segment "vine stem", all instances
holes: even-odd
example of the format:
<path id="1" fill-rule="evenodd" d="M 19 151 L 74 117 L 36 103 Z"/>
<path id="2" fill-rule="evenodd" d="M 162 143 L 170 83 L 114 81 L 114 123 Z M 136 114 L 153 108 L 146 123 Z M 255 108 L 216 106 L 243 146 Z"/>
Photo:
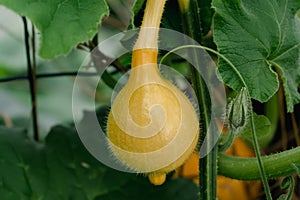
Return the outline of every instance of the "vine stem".
<path id="1" fill-rule="evenodd" d="M 35 46 L 34 32 L 34 28 L 32 28 L 33 32 L 31 33 L 33 34 L 32 39 L 32 52 L 33 64 L 32 66 L 30 54 L 29 35 L 27 22 L 26 17 L 22 17 L 23 22 L 24 26 L 24 37 L 26 53 L 27 67 L 27 75 L 29 82 L 30 91 L 31 97 L 32 111 L 33 125 L 34 139 L 35 141 L 39 141 L 39 133 L 38 124 L 37 107 L 36 88 L 36 68 L 35 53 L 35 49 L 34 44 Z"/>
<path id="2" fill-rule="evenodd" d="M 214 50 L 207 47 L 202 46 L 198 45 L 185 45 L 175 48 L 167 53 L 167 54 L 163 56 L 160 62 L 162 63 L 165 58 L 172 53 L 178 50 L 186 48 L 197 48 L 206 50 L 213 53 L 217 55 L 225 61 L 232 69 L 239 78 L 243 85 L 246 89 L 249 103 L 248 103 L 250 107 L 249 109 L 250 117 L 251 128 L 253 143 L 253 145 L 257 160 L 260 174 L 265 190 L 266 196 L 268 200 L 272 200 L 272 198 L 266 175 L 265 169 L 261 158 L 260 151 L 255 128 L 253 111 L 252 104 L 248 88 L 245 81 L 237 69 L 225 56 Z"/>
<path id="3" fill-rule="evenodd" d="M 250 117 L 251 129 L 253 141 L 253 145 L 257 159 L 258 164 L 259 166 L 259 170 L 264 187 L 267 199 L 270 200 L 272 200 L 272 198 L 266 175 L 266 174 L 262 159 L 261 158 L 259 146 L 256 133 L 254 121 L 253 109 L 251 100 L 250 95 L 248 89 L 247 89 L 249 105 L 250 107 L 249 109 L 250 113 Z"/>
<path id="4" fill-rule="evenodd" d="M 191 77 L 191 81 L 198 101 L 200 118 L 201 130 L 199 134 L 199 147 L 205 145 L 204 149 L 210 149 L 206 156 L 201 158 L 199 153 L 199 200 L 212 200 L 217 198 L 217 159 L 218 145 L 213 145 L 209 142 L 205 143 L 204 140 L 206 137 L 207 141 L 214 141 L 214 134 L 209 132 L 209 126 L 211 117 L 209 95 L 206 85 L 203 79 L 199 73 L 197 69 L 189 65 Z M 202 33 L 201 29 L 200 8 L 198 1 L 182 0 L 178 0 L 180 10 L 182 19 L 184 33 L 186 34 L 199 43 L 201 43 L 202 39 Z M 191 51 L 188 56 L 192 58 L 195 61 L 196 65 L 200 66 L 199 59 L 196 51 Z M 195 29 L 196 26 L 199 29 Z"/>
<path id="5" fill-rule="evenodd" d="M 258 180 L 261 178 L 257 164 L 256 158 L 244 158 L 227 155 L 223 153 L 219 153 L 218 171 L 220 175 L 221 175 L 235 179 L 244 180 Z M 284 151 L 279 153 L 263 156 L 262 155 L 262 159 L 265 165 L 266 175 L 268 179 L 273 179 L 281 177 L 290 175 L 296 172 L 295 165 L 300 165 L 300 147 L 296 147 L 296 148 Z"/>

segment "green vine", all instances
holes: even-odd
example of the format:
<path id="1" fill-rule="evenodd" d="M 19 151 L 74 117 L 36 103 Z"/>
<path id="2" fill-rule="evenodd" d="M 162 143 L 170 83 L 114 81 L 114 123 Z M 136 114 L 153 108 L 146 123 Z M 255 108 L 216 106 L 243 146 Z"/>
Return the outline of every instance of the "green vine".
<path id="1" fill-rule="evenodd" d="M 199 186 L 199 199 L 202 200 L 212 199 L 216 199 L 217 191 L 217 159 L 218 145 L 212 146 L 211 146 L 210 142 L 206 143 L 206 149 L 211 149 L 204 158 L 199 158 L 199 180 L 201 184 Z M 198 71 L 194 67 L 190 66 L 191 80 L 196 96 L 198 100 L 200 116 L 201 131 L 199 135 L 199 146 L 203 146 L 204 138 L 206 138 L 210 141 L 214 136 L 208 133 L 208 129 L 210 121 L 210 107 L 209 94 L 206 87 L 204 81 Z M 184 33 L 200 43 L 202 40 L 202 31 L 193 28 L 198 26 L 200 30 L 202 29 L 201 22 L 201 18 L 199 12 L 200 9 L 198 1 L 178 0 L 179 5 L 181 12 Z M 197 52 L 193 51 L 189 55 L 196 63 L 199 61 L 198 57 Z"/>
<path id="2" fill-rule="evenodd" d="M 259 170 L 257 166 L 257 158 L 243 158 L 227 155 L 223 153 L 219 153 L 218 172 L 221 175 L 232 178 L 242 180 L 260 180 L 260 175 Z M 265 156 L 261 156 L 265 167 L 265 171 L 267 179 L 273 179 L 278 178 L 282 176 L 287 176 L 296 172 L 294 165 L 300 165 L 300 147 L 298 147 L 293 149 L 284 151 L 279 153 Z"/>

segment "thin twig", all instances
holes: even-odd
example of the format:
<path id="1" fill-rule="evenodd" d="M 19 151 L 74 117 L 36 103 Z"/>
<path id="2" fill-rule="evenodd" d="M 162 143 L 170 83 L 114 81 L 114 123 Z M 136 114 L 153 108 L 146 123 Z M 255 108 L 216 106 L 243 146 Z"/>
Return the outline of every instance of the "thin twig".
<path id="1" fill-rule="evenodd" d="M 22 18 L 24 25 L 24 36 L 26 52 L 27 66 L 28 77 L 30 89 L 31 98 L 32 110 L 33 123 L 34 139 L 35 141 L 39 141 L 38 118 L 37 115 L 37 111 L 36 92 L 36 86 L 35 71 L 35 67 L 34 70 L 31 62 L 30 53 L 29 38 L 29 34 L 27 25 L 27 21 L 25 17 L 22 17 Z M 35 53 L 34 50 L 33 53 Z"/>
<path id="2" fill-rule="evenodd" d="M 22 75 L 18 76 L 14 76 L 5 78 L 1 78 L 0 81 L 0 83 L 2 83 L 18 80 L 27 80 L 28 78 L 28 76 L 26 75 Z"/>
<path id="3" fill-rule="evenodd" d="M 35 129 L 34 134 L 34 139 L 37 141 L 39 141 L 39 136 L 38 121 L 37 104 L 37 97 L 36 95 L 37 91 L 37 87 L 36 70 L 36 55 L 35 38 L 35 29 L 33 23 L 32 25 L 32 38 L 31 42 L 32 58 L 32 70 L 31 77 L 33 85 L 33 92 L 34 100 L 32 105 L 33 107 L 33 111 L 34 129 Z"/>
<path id="4" fill-rule="evenodd" d="M 64 76 L 96 76 L 100 74 L 96 72 L 81 72 L 75 71 L 73 72 L 66 72 L 50 73 L 46 73 L 36 74 L 36 79 L 45 78 L 52 78 Z M 28 76 L 26 75 L 20 75 L 18 76 L 14 76 L 0 79 L 0 83 L 3 82 L 8 82 L 18 80 L 27 80 L 28 78 Z"/>

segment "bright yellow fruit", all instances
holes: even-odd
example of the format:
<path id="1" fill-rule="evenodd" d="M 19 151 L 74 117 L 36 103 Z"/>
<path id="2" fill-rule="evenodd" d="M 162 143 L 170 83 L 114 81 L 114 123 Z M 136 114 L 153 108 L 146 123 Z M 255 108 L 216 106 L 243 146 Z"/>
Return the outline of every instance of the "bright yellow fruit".
<path id="1" fill-rule="evenodd" d="M 114 155 L 124 164 L 137 172 L 149 174 L 149 178 L 151 182 L 157 185 L 162 184 L 165 179 L 165 174 L 175 169 L 185 162 L 194 150 L 197 144 L 199 131 L 198 117 L 192 105 L 187 97 L 175 86 L 161 77 L 158 70 L 155 56 L 154 58 L 143 62 L 133 61 L 134 66 L 131 71 L 129 79 L 127 83 L 117 96 L 113 104 L 108 118 L 107 127 L 107 135 L 110 142 L 110 147 Z M 138 58 L 141 54 L 145 56 L 145 51 L 135 51 L 133 59 Z M 146 50 L 151 54 L 151 50 Z M 149 63 L 141 65 L 143 63 Z"/>
<path id="2" fill-rule="evenodd" d="M 120 162 L 139 173 L 143 173 L 148 174 L 149 180 L 155 185 L 160 185 L 165 181 L 167 173 L 173 170 L 183 164 L 193 152 L 198 141 L 199 129 L 198 117 L 192 105 L 186 96 L 177 88 L 174 85 L 162 78 L 158 70 L 157 62 L 159 25 L 166 0 L 162 0 L 158 1 L 148 0 L 146 6 L 143 21 L 138 38 L 135 44 L 132 59 L 132 68 L 128 82 L 119 93 L 114 101 L 108 118 L 107 127 L 107 134 L 111 151 Z"/>

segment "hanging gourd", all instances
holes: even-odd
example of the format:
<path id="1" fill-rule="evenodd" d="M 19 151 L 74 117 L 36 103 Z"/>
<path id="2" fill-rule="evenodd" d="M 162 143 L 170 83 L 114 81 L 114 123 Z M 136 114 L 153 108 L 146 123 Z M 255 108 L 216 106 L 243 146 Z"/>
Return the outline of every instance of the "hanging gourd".
<path id="1" fill-rule="evenodd" d="M 118 94 L 115 99 L 108 117 L 107 126 L 107 135 L 110 142 L 110 148 L 116 158 L 127 167 L 139 173 L 144 173 L 148 175 L 149 179 L 153 184 L 158 185 L 164 183 L 167 173 L 175 169 L 181 165 L 187 160 L 194 150 L 197 144 L 199 132 L 199 127 L 198 118 L 194 108 L 184 93 L 160 75 L 157 63 L 159 26 L 166 0 L 148 0 L 146 5 L 144 17 L 137 41 L 135 43 L 132 55 L 132 66 L 129 78 L 126 84 Z"/>

